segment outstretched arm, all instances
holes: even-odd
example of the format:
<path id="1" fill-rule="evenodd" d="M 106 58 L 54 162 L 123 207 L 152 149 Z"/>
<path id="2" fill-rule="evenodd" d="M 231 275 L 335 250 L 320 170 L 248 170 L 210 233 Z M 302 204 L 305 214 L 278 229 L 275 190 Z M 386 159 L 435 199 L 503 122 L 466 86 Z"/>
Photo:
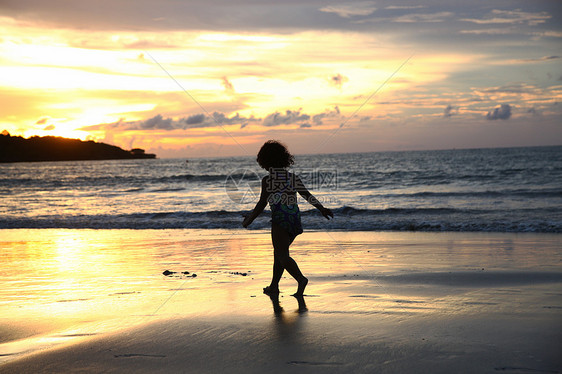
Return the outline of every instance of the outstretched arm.
<path id="1" fill-rule="evenodd" d="M 262 179 L 261 191 L 260 198 L 252 212 L 247 216 L 245 218 L 242 224 L 242 226 L 246 228 L 262 213 L 265 208 L 267 204 L 269 195 L 268 182 L 268 175 Z"/>
<path id="2" fill-rule="evenodd" d="M 296 189 L 299 194 L 309 203 L 319 210 L 323 216 L 327 219 L 333 218 L 334 216 L 331 210 L 323 206 L 310 192 L 304 185 L 301 179 L 297 176 L 295 176 L 296 182 Z"/>

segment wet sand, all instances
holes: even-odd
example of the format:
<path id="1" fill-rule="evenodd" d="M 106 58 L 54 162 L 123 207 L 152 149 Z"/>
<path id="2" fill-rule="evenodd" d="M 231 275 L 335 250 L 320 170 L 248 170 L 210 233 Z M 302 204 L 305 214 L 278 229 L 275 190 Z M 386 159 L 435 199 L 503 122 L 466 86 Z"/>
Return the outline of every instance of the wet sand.
<path id="1" fill-rule="evenodd" d="M 366 373 L 379 372 L 554 373 L 562 371 L 559 349 L 562 343 L 562 236 L 533 234 L 324 232 L 307 232 L 297 239 L 291 252 L 310 281 L 302 301 L 290 296 L 296 289 L 296 283 L 285 273 L 278 301 L 260 293 L 270 278 L 271 247 L 267 231 L 174 230 L 2 230 L 2 288 L 0 301 L 0 373 L 37 372 L 232 372 L 236 373 L 289 372 Z"/>

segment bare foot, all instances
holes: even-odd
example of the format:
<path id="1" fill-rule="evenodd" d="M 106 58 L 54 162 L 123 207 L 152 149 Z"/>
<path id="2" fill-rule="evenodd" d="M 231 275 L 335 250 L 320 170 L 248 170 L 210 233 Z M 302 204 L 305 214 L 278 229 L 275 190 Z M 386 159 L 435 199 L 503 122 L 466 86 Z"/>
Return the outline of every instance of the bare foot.
<path id="1" fill-rule="evenodd" d="M 298 308 L 297 312 L 301 314 L 306 313 L 308 310 L 306 303 L 304 299 L 304 295 L 292 295 L 297 299 L 298 303 Z"/>
<path id="2" fill-rule="evenodd" d="M 268 286 L 264 288 L 263 289 L 263 293 L 270 296 L 278 295 L 279 293 L 279 289 L 277 288 L 273 288 L 272 286 Z"/>
<path id="3" fill-rule="evenodd" d="M 304 291 L 308 283 L 308 279 L 305 277 L 303 277 L 301 281 L 298 282 L 298 288 L 296 293 L 291 296 L 294 296 L 298 297 L 304 295 Z"/>

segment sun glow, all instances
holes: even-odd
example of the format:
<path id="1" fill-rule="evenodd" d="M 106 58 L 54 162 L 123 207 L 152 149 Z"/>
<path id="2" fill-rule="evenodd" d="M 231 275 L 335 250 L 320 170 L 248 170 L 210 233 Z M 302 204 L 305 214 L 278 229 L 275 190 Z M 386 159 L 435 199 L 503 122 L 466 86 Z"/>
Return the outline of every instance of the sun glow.
<path id="1" fill-rule="evenodd" d="M 385 136 L 392 138 L 398 124 L 408 124 L 401 136 L 391 141 L 397 146 L 419 148 L 416 129 L 424 128 L 429 134 L 435 121 L 478 123 L 451 129 L 449 140 L 461 147 L 464 138 L 483 139 L 487 136 L 472 137 L 465 129 L 491 129 L 485 113 L 502 104 L 515 108 L 509 122 L 492 122 L 506 124 L 531 116 L 552 132 L 560 114 L 555 99 L 560 96 L 555 65 L 560 57 L 551 52 L 559 33 L 536 23 L 532 51 L 518 41 L 517 53 L 511 51 L 491 33 L 473 23 L 470 35 L 454 19 L 455 12 L 448 10 L 429 17 L 409 17 L 409 9 L 393 9 L 391 13 L 406 13 L 384 19 L 382 7 L 374 19 L 347 18 L 338 12 L 332 13 L 333 25 L 326 27 L 327 15 L 317 8 L 318 18 L 307 19 L 315 27 L 297 26 L 300 17 L 309 17 L 315 9 L 308 9 L 288 24 L 263 28 L 255 13 L 245 14 L 249 23 L 213 30 L 214 22 L 236 23 L 233 19 L 212 21 L 199 29 L 190 24 L 171 26 L 164 17 L 158 16 L 147 23 L 113 24 L 111 19 L 98 20 L 95 11 L 79 21 L 65 9 L 49 9 L 44 18 L 19 12 L 13 8 L 0 18 L 0 131 L 5 129 L 12 135 L 48 135 L 101 140 L 123 147 L 140 144 L 147 149 L 196 144 L 212 149 L 232 140 L 277 136 L 296 142 L 303 133 L 326 137 L 345 120 L 346 128 L 334 142 L 340 141 L 345 151 L 358 151 L 351 144 L 358 143 L 379 147 Z M 208 118 L 215 113 L 227 120 L 219 125 Z M 537 79 L 527 80 L 522 74 L 523 69 Z M 439 148 L 439 140 L 426 140 Z M 475 42 L 480 35 L 486 35 L 488 39 Z M 51 15 L 61 13 L 60 19 L 50 19 Z M 120 6 L 118 0 L 106 6 Z M 524 129 L 518 136 L 528 138 Z"/>
<path id="2" fill-rule="evenodd" d="M 354 33 L 322 32 L 305 32 L 289 35 L 218 33 L 169 33 L 168 41 L 161 33 L 134 33 L 95 32 L 89 39 L 80 31 L 74 40 L 69 31 L 57 30 L 50 36 L 41 36 L 29 29 L 17 32 L 7 24 L 12 37 L 0 45 L 5 62 L 0 68 L 4 87 L 16 87 L 27 92 L 48 92 L 58 99 L 36 106 L 35 125 L 29 128 L 30 112 L 26 112 L 25 135 L 53 135 L 86 139 L 90 136 L 107 138 L 107 133 L 79 130 L 83 127 L 117 122 L 142 120 L 160 114 L 178 119 L 195 113 L 185 113 L 188 107 L 200 111 L 195 102 L 203 102 L 210 112 L 219 111 L 231 116 L 226 106 L 246 117 L 264 118 L 269 114 L 288 110 L 319 114 L 338 105 L 345 112 L 350 112 L 392 73 L 402 56 L 389 54 L 381 61 L 378 51 L 365 50 L 364 45 L 377 45 L 372 37 Z M 190 136 L 201 137 L 198 141 L 180 136 L 185 145 L 209 140 L 210 133 L 215 142 L 225 130 L 216 127 L 189 129 Z M 237 133 L 265 130 L 255 121 L 243 129 L 238 125 L 230 127 L 228 132 Z M 164 102 L 159 95 L 176 92 L 180 101 Z M 344 61 L 330 62 L 328 50 L 338 50 Z M 393 84 L 393 88 L 406 87 L 413 78 Z M 83 40 L 108 48 L 83 48 L 76 45 L 90 45 Z M 128 137 L 140 136 L 139 130 L 124 131 Z M 280 129 L 297 130 L 300 126 L 283 124 Z M 131 45 L 148 48 L 142 51 L 122 47 Z M 164 130 L 160 142 L 166 145 L 165 137 L 172 134 Z M 150 49 L 163 43 L 174 48 Z M 416 75 L 424 80 L 435 79 L 426 74 Z M 335 84 L 333 78 L 336 74 L 343 79 Z M 112 97 L 104 98 L 101 94 L 111 93 Z"/>
<path id="3" fill-rule="evenodd" d="M 90 133 L 84 131 L 68 128 L 63 127 L 59 127 L 51 130 L 32 130 L 24 133 L 24 137 L 37 136 L 56 136 L 60 137 L 76 139 L 85 140 L 90 140 L 92 137 Z"/>

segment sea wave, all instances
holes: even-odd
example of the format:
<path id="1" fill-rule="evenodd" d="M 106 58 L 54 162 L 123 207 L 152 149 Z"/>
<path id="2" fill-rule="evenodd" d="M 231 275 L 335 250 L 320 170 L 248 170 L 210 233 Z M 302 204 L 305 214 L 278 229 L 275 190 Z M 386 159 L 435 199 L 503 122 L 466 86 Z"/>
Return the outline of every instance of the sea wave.
<path id="1" fill-rule="evenodd" d="M 505 212 L 490 210 L 437 208 L 405 209 L 396 208 L 382 209 L 362 209 L 345 206 L 334 209 L 335 219 L 327 221 L 315 210 L 302 211 L 303 224 L 307 230 L 368 231 L 429 231 L 516 232 L 562 233 L 562 218 L 556 212 L 538 220 L 535 215 L 525 211 L 513 212 L 506 218 Z M 0 229 L 33 228 L 104 229 L 232 229 L 241 228 L 241 223 L 247 211 L 219 211 L 189 212 L 180 211 L 124 214 L 74 215 L 63 216 L 59 215 L 30 217 L 0 217 Z M 265 229 L 269 227 L 269 216 L 266 211 L 252 224 L 251 229 Z"/>
<path id="2" fill-rule="evenodd" d="M 307 204 L 302 203 L 304 227 L 310 230 L 375 230 L 536 232 L 562 232 L 562 147 L 533 148 L 342 154 L 298 156 L 294 170 L 322 203 L 334 210 L 335 220 L 327 221 Z M 251 209 L 258 199 L 263 171 L 258 169 L 253 157 L 194 159 L 186 163 L 185 159 L 94 161 L 45 163 L 0 164 L 0 228 L 132 228 L 136 229 L 183 228 L 240 228 L 242 209 Z M 269 227 L 269 219 L 265 213 L 250 227 L 261 229 Z M 297 165 L 314 167 L 299 169 Z"/>
<path id="3" fill-rule="evenodd" d="M 471 191 L 429 191 L 410 193 L 389 193 L 378 195 L 380 197 L 416 197 L 420 198 L 431 197 L 453 197 L 457 198 L 461 197 L 466 198 L 475 197 L 479 198 L 494 197 L 516 197 L 537 198 L 562 197 L 562 189 L 556 188 L 547 188 L 543 189 L 515 189 L 493 190 Z"/>
<path id="4" fill-rule="evenodd" d="M 225 174 L 219 174 L 215 175 L 209 174 L 179 174 L 175 175 L 153 177 L 140 175 L 116 176 L 107 175 L 101 176 L 85 176 L 69 177 L 51 176 L 51 178 L 43 176 L 31 177 L 27 176 L 6 178 L 0 178 L 0 187 L 7 188 L 12 188 L 16 186 L 19 188 L 40 187 L 41 189 L 50 188 L 63 188 L 94 187 L 99 188 L 103 186 L 110 187 L 119 186 L 160 185 L 165 185 L 189 182 L 220 182 L 224 183 L 229 175 Z M 232 177 L 236 179 L 242 178 L 243 174 L 233 174 Z"/>

